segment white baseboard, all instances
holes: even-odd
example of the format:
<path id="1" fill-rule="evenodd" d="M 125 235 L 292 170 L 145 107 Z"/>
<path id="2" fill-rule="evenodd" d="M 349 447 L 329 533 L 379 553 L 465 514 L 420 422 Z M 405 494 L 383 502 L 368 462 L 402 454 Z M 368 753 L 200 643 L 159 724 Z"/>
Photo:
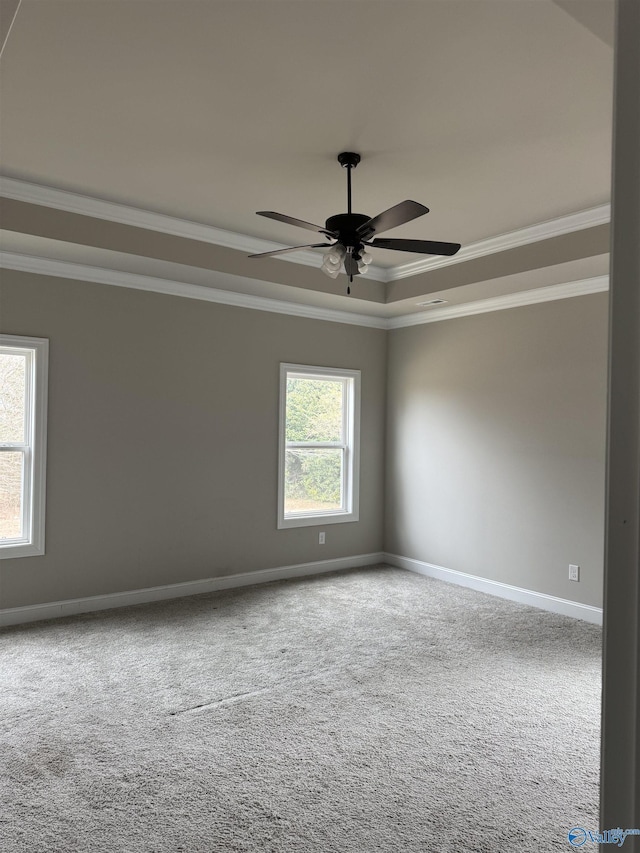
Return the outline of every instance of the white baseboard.
<path id="1" fill-rule="evenodd" d="M 227 589 L 236 588 L 290 578 L 310 576 L 343 569 L 356 568 L 383 562 L 427 576 L 542 609 L 601 625 L 603 609 L 449 569 L 422 561 L 393 554 L 379 552 L 306 563 L 147 588 L 0 610 L 0 627 L 8 626 L 90 612 L 194 595 Z"/>
<path id="2" fill-rule="evenodd" d="M 412 571 L 417 573 L 499 597 L 545 610 L 583 620 L 598 625 L 602 625 L 603 612 L 600 608 L 561 598 L 446 568 L 411 558 L 385 553 L 384 561 L 394 566 Z"/>
<path id="3" fill-rule="evenodd" d="M 0 610 L 0 627 L 13 625 L 114 608 L 188 596 L 215 591 L 264 583 L 290 578 L 309 576 L 343 569 L 363 567 L 385 561 L 383 553 L 372 553 L 325 560 L 199 580 L 107 594 Z"/>

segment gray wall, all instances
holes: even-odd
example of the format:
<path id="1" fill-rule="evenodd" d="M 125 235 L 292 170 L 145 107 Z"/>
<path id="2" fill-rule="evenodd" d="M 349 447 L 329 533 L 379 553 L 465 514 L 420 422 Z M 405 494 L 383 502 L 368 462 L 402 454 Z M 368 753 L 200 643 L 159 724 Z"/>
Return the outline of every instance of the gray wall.
<path id="1" fill-rule="evenodd" d="M 0 561 L 0 607 L 19 606 L 384 550 L 408 557 L 589 604 L 601 605 L 603 551 L 607 296 L 600 294 L 386 332 L 118 288 L 4 271 L 0 305 L 3 332 L 50 338 L 50 357 L 46 556 Z M 327 545 L 317 546 L 318 527 L 276 530 L 278 374 L 280 360 L 362 369 L 361 522 L 326 526 Z M 568 563 L 581 565 L 581 583 L 567 581 Z M 385 377 L 388 381 L 386 454 L 385 449 Z"/>
<path id="2" fill-rule="evenodd" d="M 607 377 L 607 294 L 597 294 L 392 331 L 389 341 L 388 381 L 386 550 L 403 556 L 592 605 L 602 606 L 606 381 Z M 568 563 L 581 565 L 581 583 L 568 582 Z"/>
<path id="3" fill-rule="evenodd" d="M 281 315 L 120 288 L 4 271 L 0 306 L 3 332 L 50 338 L 46 556 L 0 562 L 0 607 L 12 607 L 172 583 L 382 550 L 386 333 L 380 330 Z M 327 526 L 327 545 L 317 545 L 318 527 L 276 530 L 278 386 L 280 361 L 362 369 L 361 521 Z"/>

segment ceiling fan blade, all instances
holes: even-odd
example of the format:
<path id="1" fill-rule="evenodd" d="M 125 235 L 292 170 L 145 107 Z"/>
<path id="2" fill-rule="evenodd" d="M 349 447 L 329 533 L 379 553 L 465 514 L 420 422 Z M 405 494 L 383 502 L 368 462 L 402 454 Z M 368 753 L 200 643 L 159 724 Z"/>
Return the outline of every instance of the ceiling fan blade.
<path id="1" fill-rule="evenodd" d="M 250 258 L 259 258 L 270 257 L 288 253 L 303 249 L 312 248 L 329 248 L 334 244 L 328 243 L 323 243 L 321 244 L 310 244 L 302 246 L 298 246 L 276 250 L 268 251 L 267 252 L 249 255 Z"/>
<path id="2" fill-rule="evenodd" d="M 433 241 L 428 241 L 408 239 L 383 239 L 374 239 L 369 245 L 378 248 L 414 252 L 422 254 L 429 254 L 449 256 L 455 255 L 461 247 L 462 244 Z"/>
<path id="3" fill-rule="evenodd" d="M 346 274 L 351 276 L 360 275 L 357 262 L 349 252 L 344 259 L 344 266 Z"/>
<path id="4" fill-rule="evenodd" d="M 286 215 L 271 211 L 257 211 L 257 214 L 283 223 L 300 227 L 319 233 L 326 234 L 334 237 L 333 232 L 327 231 L 324 227 L 312 224 L 302 220 L 290 217 Z"/>
<path id="5" fill-rule="evenodd" d="M 421 216 L 429 212 L 427 207 L 417 202 L 410 200 L 405 200 L 374 217 L 361 225 L 357 230 L 360 235 L 366 237 L 374 233 L 381 233 L 401 225 Z"/>

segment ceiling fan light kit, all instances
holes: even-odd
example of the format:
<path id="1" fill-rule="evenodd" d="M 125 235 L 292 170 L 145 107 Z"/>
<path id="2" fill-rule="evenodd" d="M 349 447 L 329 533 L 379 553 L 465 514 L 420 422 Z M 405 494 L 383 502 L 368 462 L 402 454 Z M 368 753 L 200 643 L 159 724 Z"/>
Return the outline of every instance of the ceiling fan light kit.
<path id="1" fill-rule="evenodd" d="M 354 275 L 365 275 L 374 257 L 366 250 L 372 247 L 428 254 L 452 256 L 461 248 L 460 244 L 408 239 L 378 239 L 375 235 L 404 224 L 429 212 L 428 208 L 418 202 L 406 200 L 373 217 L 352 212 L 351 170 L 356 168 L 361 159 L 360 154 L 353 152 L 341 152 L 337 158 L 341 166 L 347 169 L 347 212 L 329 217 L 323 227 L 271 211 L 257 211 L 259 215 L 319 233 L 332 242 L 310 244 L 250 255 L 249 257 L 271 257 L 305 248 L 326 248 L 320 270 L 335 280 L 343 267 L 351 283 Z"/>

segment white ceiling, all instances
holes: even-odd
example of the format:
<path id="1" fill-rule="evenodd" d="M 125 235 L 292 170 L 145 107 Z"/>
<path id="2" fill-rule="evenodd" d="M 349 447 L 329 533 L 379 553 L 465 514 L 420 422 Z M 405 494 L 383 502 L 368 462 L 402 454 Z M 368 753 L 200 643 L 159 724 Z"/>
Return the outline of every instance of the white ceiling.
<path id="1" fill-rule="evenodd" d="M 612 80 L 612 47 L 606 42 L 611 3 L 597 0 L 599 11 L 581 22 L 572 16 L 571 0 L 230 0 L 149 0 L 22 0 L 2 57 L 2 173 L 7 176 L 104 199 L 290 245 L 306 243 L 310 233 L 255 216 L 255 210 L 270 209 L 319 223 L 345 208 L 345 174 L 334 159 L 340 150 L 358 150 L 364 159 L 354 174 L 354 209 L 372 215 L 408 197 L 429 205 L 432 213 L 388 235 L 470 243 L 602 204 L 609 199 Z M 416 260 L 415 255 L 378 252 L 375 261 L 385 266 Z"/>

